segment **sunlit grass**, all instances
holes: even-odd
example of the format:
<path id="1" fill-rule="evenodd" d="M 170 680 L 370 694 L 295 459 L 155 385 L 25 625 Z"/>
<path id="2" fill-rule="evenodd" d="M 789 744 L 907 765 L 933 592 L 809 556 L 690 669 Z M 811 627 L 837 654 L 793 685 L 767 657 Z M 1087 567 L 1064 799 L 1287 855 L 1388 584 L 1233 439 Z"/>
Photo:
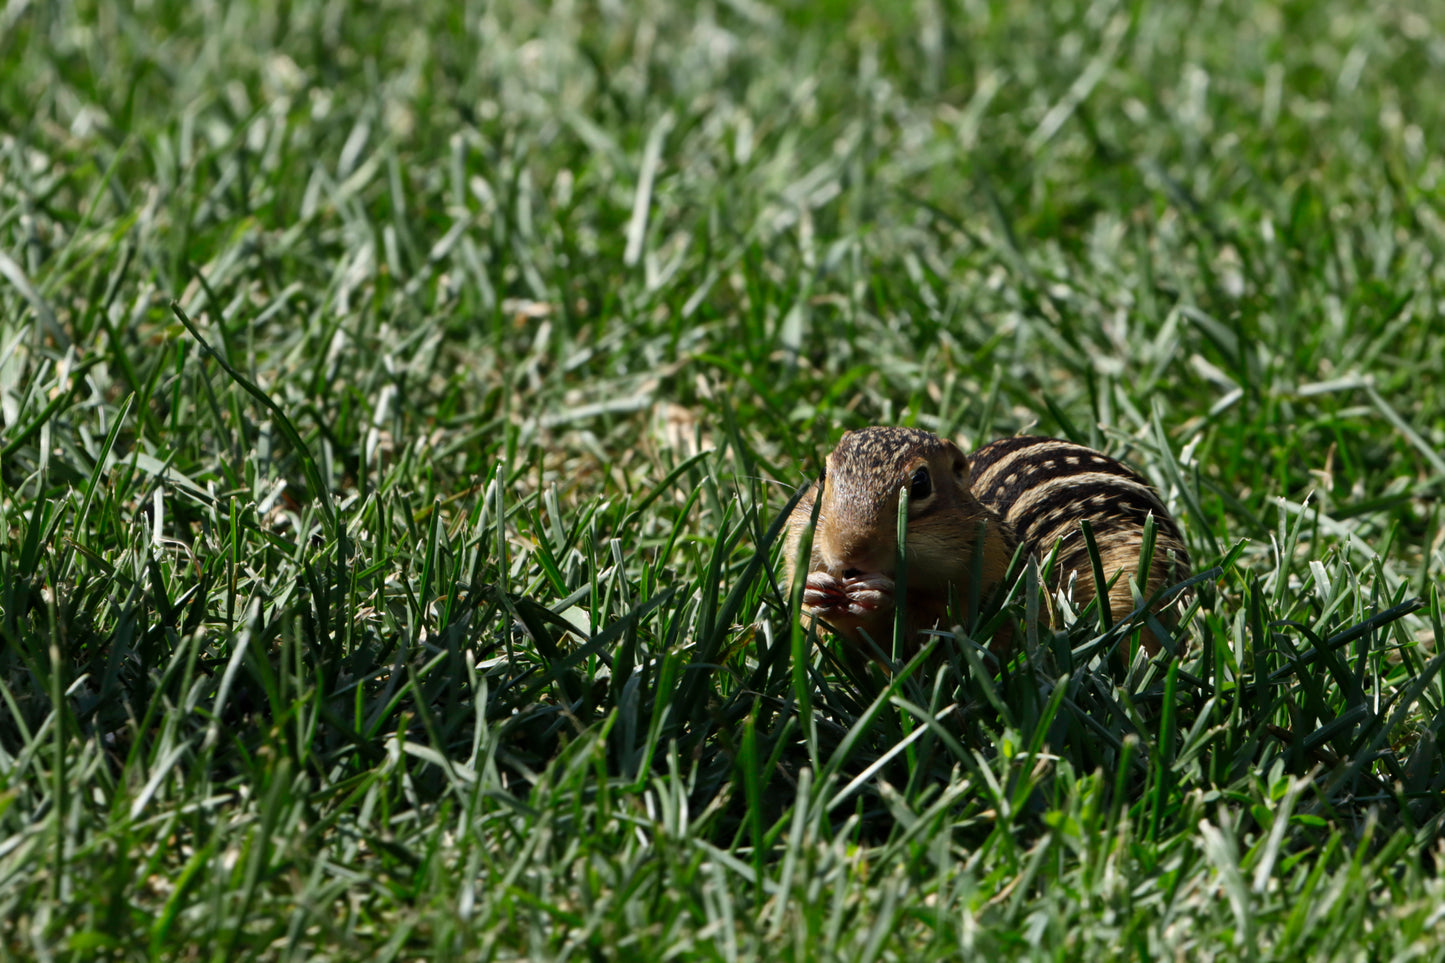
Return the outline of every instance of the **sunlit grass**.
<path id="1" fill-rule="evenodd" d="M 1250 4 L 819 4 L 195 5 L 162 1 L 138 6 L 11 4 L 0 15 L 0 948 L 15 958 L 556 958 L 957 959 L 961 954 L 1053 958 L 1410 958 L 1439 946 L 1442 686 L 1438 491 L 1445 478 L 1441 359 L 1440 103 L 1429 86 L 1445 10 Z M 1157 483 L 1184 526 L 1198 576 L 1178 660 L 1111 672 L 1093 655 L 1128 642 L 1127 627 L 1020 628 L 1029 645 L 1002 671 L 957 639 L 888 672 L 849 665 L 796 629 L 775 566 L 780 513 L 845 428 L 911 422 L 973 445 L 1024 429 L 1070 437 L 1128 458 Z"/>

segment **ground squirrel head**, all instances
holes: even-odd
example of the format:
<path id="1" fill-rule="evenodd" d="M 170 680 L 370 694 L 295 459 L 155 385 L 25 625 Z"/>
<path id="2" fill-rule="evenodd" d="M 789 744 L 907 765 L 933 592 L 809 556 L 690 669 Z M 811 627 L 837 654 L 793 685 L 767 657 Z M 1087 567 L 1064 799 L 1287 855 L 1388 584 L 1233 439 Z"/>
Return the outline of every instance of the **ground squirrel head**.
<path id="1" fill-rule="evenodd" d="M 1002 579 L 1013 545 L 1005 542 L 1002 523 L 971 494 L 968 459 L 956 445 L 929 432 L 911 428 L 876 427 L 846 432 L 826 461 L 825 470 L 811 493 L 800 501 L 790 518 L 785 563 L 790 581 L 796 570 L 800 545 L 817 499 L 819 503 L 803 601 L 805 617 L 817 619 L 857 642 L 860 630 L 875 642 L 885 642 L 892 634 L 898 549 L 897 528 L 900 491 L 909 492 L 906 536 L 908 624 L 920 629 L 930 627 L 944 616 L 951 597 L 966 597 L 975 547 L 997 547 L 986 554 L 985 581 Z M 980 544 L 980 522 L 994 531 Z"/>
<path id="2" fill-rule="evenodd" d="M 908 491 L 909 536 L 915 533 L 915 523 L 957 507 L 961 496 L 969 495 L 968 463 L 962 452 L 950 442 L 918 429 L 887 427 L 846 432 L 828 458 L 820 483 L 823 501 L 813 549 L 827 568 L 840 575 L 856 570 L 894 572 L 897 549 L 897 517 L 900 491 Z M 914 546 L 910 536 L 908 547 L 915 552 L 925 546 Z"/>

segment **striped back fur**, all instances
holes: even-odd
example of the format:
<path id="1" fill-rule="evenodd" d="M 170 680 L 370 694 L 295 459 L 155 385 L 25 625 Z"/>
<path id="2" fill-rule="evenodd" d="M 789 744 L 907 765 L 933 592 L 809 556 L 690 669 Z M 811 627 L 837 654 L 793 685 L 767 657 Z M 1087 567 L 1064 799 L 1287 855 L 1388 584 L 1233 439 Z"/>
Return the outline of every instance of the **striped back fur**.
<path id="1" fill-rule="evenodd" d="M 1155 491 L 1142 476 L 1120 462 L 1087 447 L 1057 439 L 1023 435 L 991 443 L 970 455 L 971 489 L 983 505 L 1002 516 L 1024 544 L 1042 560 L 1059 544 L 1054 571 L 1055 588 L 1076 573 L 1074 600 L 1081 608 L 1097 594 L 1092 564 L 1080 525 L 1081 519 L 1090 521 L 1107 585 L 1112 580 L 1109 609 L 1114 620 L 1127 616 L 1135 607 L 1128 580 L 1137 575 L 1145 520 L 1152 512 L 1155 530 L 1155 546 L 1144 597 L 1189 576 L 1189 561 L 1179 528 Z M 1146 629 L 1143 639 L 1150 652 L 1158 650 L 1158 643 Z"/>

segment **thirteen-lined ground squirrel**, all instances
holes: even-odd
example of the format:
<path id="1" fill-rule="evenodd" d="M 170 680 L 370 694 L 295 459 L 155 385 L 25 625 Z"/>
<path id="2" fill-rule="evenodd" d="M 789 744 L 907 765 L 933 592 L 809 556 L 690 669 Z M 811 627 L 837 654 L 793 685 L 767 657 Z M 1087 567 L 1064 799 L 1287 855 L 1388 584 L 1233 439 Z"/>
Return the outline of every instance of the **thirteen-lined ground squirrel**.
<path id="1" fill-rule="evenodd" d="M 1129 580 L 1137 573 L 1146 517 L 1154 515 L 1155 547 L 1144 597 L 1188 577 L 1188 556 L 1178 528 L 1155 491 L 1137 472 L 1090 448 L 1059 440 L 1024 436 L 997 441 L 967 456 L 951 442 L 915 428 L 876 427 L 847 432 L 827 459 L 823 475 L 790 515 L 785 554 L 786 576 L 791 582 L 801 540 L 820 490 L 821 498 L 803 598 L 804 617 L 819 620 L 857 646 L 864 646 L 863 632 L 886 651 L 894 623 L 899 489 L 909 491 L 905 623 L 910 636 L 946 622 L 951 599 L 960 605 L 967 600 L 978 549 L 981 599 L 1000 587 L 1019 542 L 1042 559 L 1059 543 L 1051 588 L 1075 578 L 1073 599 L 1081 609 L 1097 590 L 1080 520 L 1090 521 L 1110 594 L 1110 612 L 1116 620 L 1135 609 Z M 1151 652 L 1159 647 L 1147 630 L 1142 637 Z"/>

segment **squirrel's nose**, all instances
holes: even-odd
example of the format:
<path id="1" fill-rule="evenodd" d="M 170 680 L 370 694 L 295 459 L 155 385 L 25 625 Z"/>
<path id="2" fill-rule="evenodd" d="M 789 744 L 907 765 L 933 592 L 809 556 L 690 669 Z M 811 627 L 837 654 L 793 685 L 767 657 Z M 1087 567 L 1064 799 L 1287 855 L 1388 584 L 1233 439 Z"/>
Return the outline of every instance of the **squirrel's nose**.
<path id="1" fill-rule="evenodd" d="M 839 573 L 845 578 L 855 578 L 874 573 L 886 573 L 892 569 L 893 551 L 889 546 L 881 545 L 876 542 L 860 542 L 841 546 L 842 550 L 834 558 L 827 560 L 831 563 L 828 567 L 832 572 Z"/>

